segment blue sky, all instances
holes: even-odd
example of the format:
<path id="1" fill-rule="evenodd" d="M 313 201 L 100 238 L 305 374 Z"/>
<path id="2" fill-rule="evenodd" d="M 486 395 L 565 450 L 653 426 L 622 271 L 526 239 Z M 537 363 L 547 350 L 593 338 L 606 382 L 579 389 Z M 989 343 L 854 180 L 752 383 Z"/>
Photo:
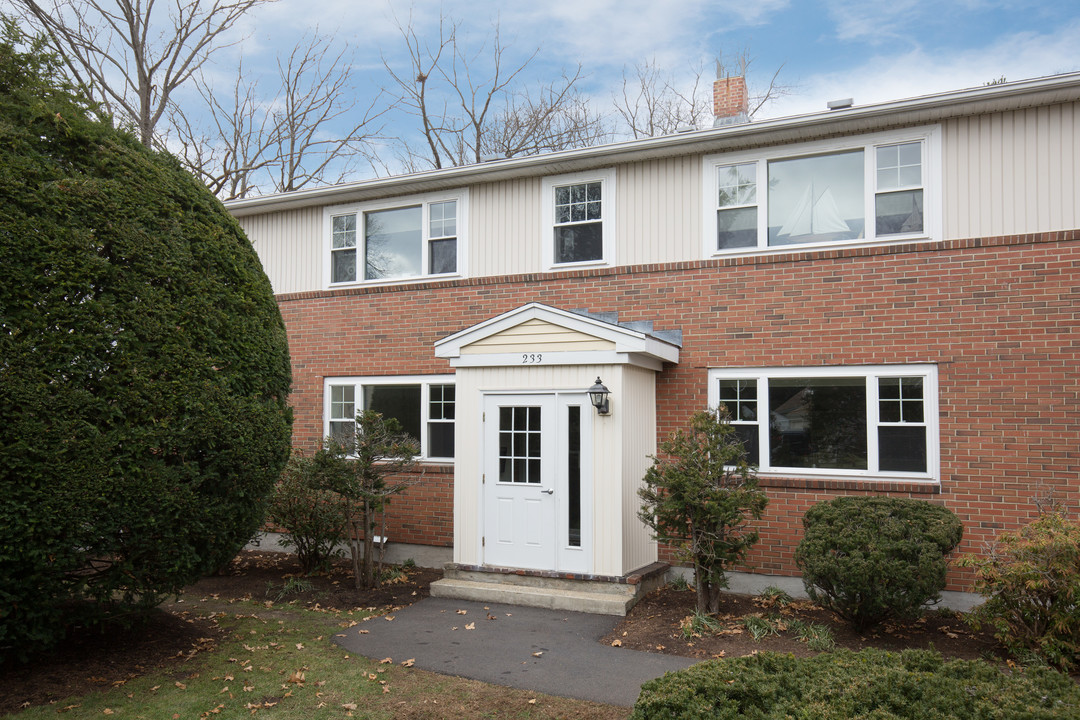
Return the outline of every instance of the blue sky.
<path id="1" fill-rule="evenodd" d="M 794 86 L 793 93 L 765 109 L 760 117 L 775 117 L 824 109 L 827 100 L 852 96 L 859 105 L 978 85 L 999 77 L 1017 80 L 1080 69 L 1080 4 L 1073 0 L 1031 2 L 1020 0 L 828 0 L 814 3 L 797 0 L 503 0 L 499 2 L 348 0 L 280 0 L 253 13 L 245 25 L 245 64 L 270 63 L 277 49 L 290 47 L 302 31 L 317 28 L 355 46 L 358 71 L 369 92 L 388 83 L 380 57 L 393 63 L 401 57 L 402 43 L 393 18 L 407 19 L 411 13 L 420 35 L 436 32 L 440 14 L 456 19 L 472 42 L 482 42 L 498 21 L 504 42 L 520 60 L 539 46 L 540 52 L 526 81 L 540 81 L 580 62 L 588 75 L 583 87 L 598 102 L 608 101 L 619 88 L 624 67 L 652 58 L 675 74 L 688 75 L 690 68 L 721 54 L 748 50 L 753 59 L 750 81 L 762 85 L 781 64 L 780 83 Z"/>

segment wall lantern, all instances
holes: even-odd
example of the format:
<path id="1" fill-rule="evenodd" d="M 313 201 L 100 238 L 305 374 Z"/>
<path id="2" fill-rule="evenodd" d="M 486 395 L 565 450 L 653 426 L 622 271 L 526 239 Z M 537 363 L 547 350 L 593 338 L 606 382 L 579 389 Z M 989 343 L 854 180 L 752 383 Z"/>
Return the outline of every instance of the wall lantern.
<path id="1" fill-rule="evenodd" d="M 608 388 L 602 384 L 600 377 L 597 377 L 595 384 L 588 389 L 591 404 L 595 407 L 599 415 L 608 415 L 610 412 L 609 399 L 610 392 Z"/>

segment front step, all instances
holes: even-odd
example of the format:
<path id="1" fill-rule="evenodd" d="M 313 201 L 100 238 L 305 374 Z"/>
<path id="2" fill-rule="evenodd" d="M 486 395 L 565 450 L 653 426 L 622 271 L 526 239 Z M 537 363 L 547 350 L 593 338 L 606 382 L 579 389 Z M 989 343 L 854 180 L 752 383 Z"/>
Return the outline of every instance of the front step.
<path id="1" fill-rule="evenodd" d="M 466 567 L 448 563 L 444 571 L 444 578 L 431 584 L 431 596 L 480 602 L 488 602 L 599 614 L 625 616 L 631 607 L 647 593 L 664 583 L 668 565 L 660 563 L 654 564 L 623 577 L 569 576 L 509 569 Z"/>

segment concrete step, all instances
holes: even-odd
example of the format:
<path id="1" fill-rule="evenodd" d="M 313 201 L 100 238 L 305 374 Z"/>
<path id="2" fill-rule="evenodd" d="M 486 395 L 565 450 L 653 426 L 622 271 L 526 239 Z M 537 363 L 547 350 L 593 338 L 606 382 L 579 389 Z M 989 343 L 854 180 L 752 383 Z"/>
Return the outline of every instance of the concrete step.
<path id="1" fill-rule="evenodd" d="M 515 576 L 500 576 L 504 582 L 489 582 L 447 577 L 430 584 L 431 596 L 479 602 L 508 604 L 598 614 L 624 616 L 638 599 L 635 594 L 621 594 L 588 590 L 574 590 L 563 588 L 541 587 L 505 582 L 506 578 Z"/>
<path id="2" fill-rule="evenodd" d="M 560 592 L 583 592 L 620 597 L 634 597 L 637 593 L 637 585 L 603 580 L 598 581 L 566 578 L 527 574 L 521 574 L 464 569 L 449 565 L 444 568 L 444 578 L 488 584 L 525 587 Z"/>

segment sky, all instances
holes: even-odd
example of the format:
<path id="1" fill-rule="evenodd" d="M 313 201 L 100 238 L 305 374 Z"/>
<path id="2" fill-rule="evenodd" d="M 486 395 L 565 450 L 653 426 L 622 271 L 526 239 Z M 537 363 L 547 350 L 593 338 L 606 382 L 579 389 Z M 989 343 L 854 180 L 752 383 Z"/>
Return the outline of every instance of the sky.
<path id="1" fill-rule="evenodd" d="M 388 86 L 382 58 L 394 65 L 404 50 L 396 23 L 411 19 L 422 37 L 437 34 L 440 15 L 457 20 L 470 41 L 478 44 L 491 35 L 496 24 L 512 56 L 521 60 L 540 49 L 524 80 L 541 81 L 581 64 L 587 76 L 582 87 L 598 100 L 609 98 L 620 86 L 624 69 L 649 59 L 684 76 L 704 62 L 712 77 L 713 58 L 748 51 L 753 60 L 749 72 L 751 88 L 765 86 L 778 68 L 778 83 L 792 86 L 790 94 L 764 108 L 760 117 L 777 117 L 823 110 L 828 100 L 852 97 L 858 105 L 982 85 L 1003 76 L 1010 81 L 1080 70 L 1080 3 L 1075 0 L 822 0 L 586 0 L 416 1 L 410 3 L 375 0 L 283 0 L 256 10 L 243 25 L 245 63 L 269 60 L 278 49 L 291 46 L 300 33 L 315 28 L 350 43 L 356 50 L 357 69 L 368 87 Z"/>

